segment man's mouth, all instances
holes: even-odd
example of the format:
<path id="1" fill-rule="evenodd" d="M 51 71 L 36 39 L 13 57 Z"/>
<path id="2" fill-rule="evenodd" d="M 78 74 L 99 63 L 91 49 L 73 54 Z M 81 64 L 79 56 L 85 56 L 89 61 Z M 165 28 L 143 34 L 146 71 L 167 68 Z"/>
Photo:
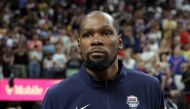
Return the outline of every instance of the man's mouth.
<path id="1" fill-rule="evenodd" d="M 102 50 L 96 49 L 93 50 L 89 53 L 91 57 L 96 58 L 100 58 L 105 56 L 106 54 L 106 52 Z"/>
<path id="2" fill-rule="evenodd" d="M 89 54 L 93 57 L 100 57 L 105 56 L 105 54 L 100 52 L 96 52 Z"/>

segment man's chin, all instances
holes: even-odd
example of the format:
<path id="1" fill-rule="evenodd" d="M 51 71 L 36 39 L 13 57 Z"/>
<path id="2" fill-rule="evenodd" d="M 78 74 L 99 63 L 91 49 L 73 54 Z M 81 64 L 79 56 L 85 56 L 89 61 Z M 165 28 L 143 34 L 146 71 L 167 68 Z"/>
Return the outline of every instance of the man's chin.
<path id="1" fill-rule="evenodd" d="M 106 61 L 108 60 L 102 59 L 97 59 L 95 60 L 89 60 L 85 61 L 85 66 L 89 69 L 93 71 L 103 71 L 110 67 L 110 65 L 113 63 Z"/>
<path id="2" fill-rule="evenodd" d="M 87 58 L 88 59 L 84 60 L 84 63 L 85 67 L 89 69 L 89 70 L 96 71 L 104 71 L 110 67 L 114 62 L 116 58 L 116 55 L 114 55 L 114 57 L 110 59 L 109 59 L 108 55 L 102 56 L 98 58 L 96 56 L 96 58 L 92 56 L 88 55 L 87 54 Z"/>

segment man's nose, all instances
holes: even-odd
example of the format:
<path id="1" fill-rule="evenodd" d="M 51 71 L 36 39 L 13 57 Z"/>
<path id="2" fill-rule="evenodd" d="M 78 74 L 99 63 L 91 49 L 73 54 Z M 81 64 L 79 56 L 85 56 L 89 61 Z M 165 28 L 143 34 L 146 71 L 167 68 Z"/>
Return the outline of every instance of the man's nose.
<path id="1" fill-rule="evenodd" d="M 102 46 L 103 44 L 103 39 L 100 34 L 96 33 L 95 33 L 92 40 L 91 45 L 92 46 Z"/>

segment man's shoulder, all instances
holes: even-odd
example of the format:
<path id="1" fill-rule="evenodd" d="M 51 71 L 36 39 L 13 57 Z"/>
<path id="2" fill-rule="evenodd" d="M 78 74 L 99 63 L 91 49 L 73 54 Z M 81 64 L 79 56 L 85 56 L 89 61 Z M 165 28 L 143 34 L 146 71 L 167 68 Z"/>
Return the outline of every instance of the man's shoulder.
<path id="1" fill-rule="evenodd" d="M 67 93 L 72 91 L 80 85 L 81 81 L 79 77 L 78 73 L 73 75 L 72 76 L 65 79 L 53 86 L 48 89 L 48 93 L 51 94 L 57 94 L 65 92 L 64 93 L 64 94 L 68 94 Z"/>
<path id="2" fill-rule="evenodd" d="M 137 70 L 129 69 L 125 70 L 127 71 L 127 76 L 126 74 L 127 79 L 128 79 L 141 83 L 159 83 L 158 79 L 144 72 Z"/>

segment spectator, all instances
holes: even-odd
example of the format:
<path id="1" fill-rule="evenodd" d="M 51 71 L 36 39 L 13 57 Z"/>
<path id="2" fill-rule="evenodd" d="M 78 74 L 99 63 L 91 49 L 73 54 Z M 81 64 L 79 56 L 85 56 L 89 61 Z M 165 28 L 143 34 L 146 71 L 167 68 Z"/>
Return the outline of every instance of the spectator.
<path id="1" fill-rule="evenodd" d="M 26 44 L 25 44 L 21 42 L 19 43 L 15 46 L 13 52 L 14 50 L 14 56 L 15 58 L 13 67 L 12 71 L 15 73 L 15 77 L 24 78 L 28 77 L 27 76 L 27 71 L 28 59 L 28 55 L 26 49 Z"/>
<path id="2" fill-rule="evenodd" d="M 81 58 L 79 54 L 79 50 L 77 49 L 80 49 L 76 46 L 72 46 L 71 49 L 71 51 L 70 51 L 68 60 L 67 65 L 66 77 L 68 77 L 78 72 L 79 71 L 82 64 L 82 62 Z"/>
<path id="3" fill-rule="evenodd" d="M 168 55 L 171 51 L 171 40 L 167 39 L 168 38 L 163 38 L 160 43 L 159 52 L 160 53 L 168 53 Z"/>
<path id="4" fill-rule="evenodd" d="M 134 44 L 133 31 L 131 26 L 124 26 L 124 30 L 123 31 L 124 33 L 122 35 L 123 44 L 124 48 L 128 48 L 133 46 Z"/>
<path id="5" fill-rule="evenodd" d="M 181 50 L 180 45 L 175 45 L 177 46 L 174 46 L 173 50 L 173 54 L 171 55 L 170 56 L 168 61 L 170 65 L 170 68 L 174 76 L 175 81 L 178 89 L 181 90 L 185 87 L 184 86 L 181 81 L 182 76 L 181 72 L 181 68 L 180 70 L 182 64 L 185 62 L 185 58 L 181 55 Z"/>
<path id="6" fill-rule="evenodd" d="M 190 61 L 190 44 L 186 44 L 182 46 L 182 55 L 186 60 Z"/>
<path id="7" fill-rule="evenodd" d="M 71 49 L 72 44 L 70 38 L 67 34 L 66 30 L 62 29 L 61 28 L 60 33 L 59 39 L 60 41 L 63 45 L 64 46 L 66 55 L 68 55 L 68 53 Z"/>
<path id="8" fill-rule="evenodd" d="M 174 17 L 171 13 L 170 11 L 165 11 L 164 15 L 165 13 L 165 17 L 162 21 L 163 34 L 164 38 L 171 38 L 173 36 L 174 32 L 177 28 L 177 23 L 174 19 Z"/>
<path id="9" fill-rule="evenodd" d="M 169 90 L 165 88 L 169 86 L 167 86 L 168 84 L 168 82 L 166 82 L 170 79 L 169 78 L 173 79 L 170 73 L 171 73 L 170 66 L 169 68 L 169 63 L 167 62 L 168 60 L 167 61 L 168 57 L 168 53 L 162 52 L 159 54 L 159 60 L 158 64 L 160 68 L 160 71 L 158 75 L 157 76 L 160 81 L 161 85 L 161 88 L 166 91 L 167 91 Z"/>
<path id="10" fill-rule="evenodd" d="M 56 76 L 54 77 L 59 78 L 65 77 L 65 73 L 67 60 L 68 60 L 63 52 L 63 48 L 62 45 L 58 45 L 60 44 L 56 45 L 56 51 L 52 58 L 54 63 L 55 74 Z"/>
<path id="11" fill-rule="evenodd" d="M 6 108 L 7 109 L 22 109 L 21 104 L 20 106 L 20 102 L 9 102 Z"/>
<path id="12" fill-rule="evenodd" d="M 15 58 L 13 52 L 12 53 L 12 48 L 6 48 L 4 49 L 3 60 L 3 74 L 5 78 L 11 77 L 10 76 L 10 74 L 14 72 L 10 71 L 12 70 L 12 67 L 14 63 Z"/>
<path id="13" fill-rule="evenodd" d="M 190 37 L 189 33 L 188 33 L 186 28 L 182 26 L 180 28 L 179 26 L 179 31 L 180 43 L 182 46 L 189 43 L 189 37 Z"/>
<path id="14" fill-rule="evenodd" d="M 43 44 L 42 46 L 42 41 L 40 40 L 39 39 L 37 35 L 38 34 L 34 34 L 32 37 L 32 40 L 29 40 L 27 45 L 29 50 L 31 50 L 35 48 L 39 50 L 42 50 Z"/>
<path id="15" fill-rule="evenodd" d="M 148 25 L 150 26 L 149 29 L 150 27 L 150 32 L 149 30 L 147 37 L 148 35 L 148 39 L 152 39 L 155 40 L 157 40 L 155 41 L 159 43 L 162 37 L 162 33 L 160 29 L 160 27 L 157 20 L 155 19 L 151 19 Z"/>
<path id="16" fill-rule="evenodd" d="M 3 45 L 2 40 L 0 40 L 0 53 L 1 55 L 2 54 L 1 56 L 0 54 L 0 75 L 0 79 L 3 79 L 4 78 L 3 71 Z"/>
<path id="17" fill-rule="evenodd" d="M 52 53 L 49 53 L 45 54 L 45 56 L 43 62 L 43 70 L 45 78 L 54 78 L 55 73 L 54 70 L 54 63 L 52 57 Z"/>
<path id="18" fill-rule="evenodd" d="M 44 40 L 43 52 L 44 54 L 51 53 L 55 53 L 55 44 L 54 44 L 50 42 L 50 38 L 51 36 L 48 37 L 48 38 Z M 50 32 L 49 34 L 51 34 Z"/>
<path id="19" fill-rule="evenodd" d="M 145 62 L 144 61 L 140 59 L 141 60 L 137 60 L 135 67 L 135 69 L 136 69 L 143 72 L 147 73 L 145 66 Z"/>
<path id="20" fill-rule="evenodd" d="M 126 68 L 134 69 L 135 67 L 136 61 L 133 59 L 132 54 L 132 49 L 129 48 L 123 51 L 124 53 L 124 58 L 123 56 L 124 60 L 123 58 L 123 64 L 124 64 Z"/>
<path id="21" fill-rule="evenodd" d="M 190 107 L 190 92 L 189 94 L 190 90 L 190 70 L 189 72 L 190 68 L 189 64 L 190 63 L 186 62 L 182 64 L 184 65 L 181 66 L 182 70 L 182 81 L 185 85 L 184 91 L 185 95 L 185 104 L 187 105 L 187 109 L 189 109 Z"/>
<path id="22" fill-rule="evenodd" d="M 42 60 L 43 57 L 42 52 L 37 45 L 35 46 L 33 46 L 35 47 L 31 49 L 28 56 L 29 56 L 29 61 L 28 68 L 29 78 L 39 78 L 41 73 L 41 64 L 40 64 Z"/>

